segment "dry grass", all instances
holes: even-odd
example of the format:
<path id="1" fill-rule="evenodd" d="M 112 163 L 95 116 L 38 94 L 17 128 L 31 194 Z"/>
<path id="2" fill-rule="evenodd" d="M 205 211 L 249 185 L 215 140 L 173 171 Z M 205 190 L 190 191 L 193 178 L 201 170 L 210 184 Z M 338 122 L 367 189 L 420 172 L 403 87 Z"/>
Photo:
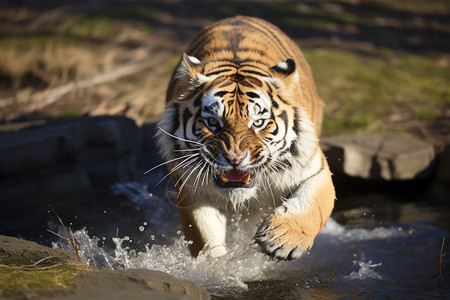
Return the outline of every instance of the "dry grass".
<path id="1" fill-rule="evenodd" d="M 64 232 L 64 236 L 49 229 L 47 229 L 47 231 L 61 238 L 67 242 L 72 248 L 77 256 L 82 262 L 82 259 L 78 251 L 79 250 L 79 246 L 74 237 L 71 227 L 67 227 L 59 216 L 56 212 L 53 207 L 49 205 L 49 207 L 53 212 L 56 216 Z"/>
<path id="2" fill-rule="evenodd" d="M 51 88 L 65 83 L 69 81 L 76 81 L 89 76 L 111 70 L 113 68 L 117 54 L 117 50 L 113 49 L 107 50 L 101 53 L 85 47 L 74 44 L 70 44 L 55 40 L 45 41 L 44 45 L 35 45 L 32 47 L 24 47 L 14 43 L 2 47 L 2 54 L 0 57 L 0 72 L 7 78 L 11 78 L 11 84 L 14 89 L 18 89 L 24 86 L 32 84 L 34 79 L 39 84 L 35 88 Z"/>
<path id="3" fill-rule="evenodd" d="M 90 267 L 84 264 L 68 263 L 48 263 L 55 257 L 47 257 L 34 263 L 20 258 L 0 258 L 0 297 L 9 293 L 20 292 L 31 289 L 60 287 L 67 288 L 73 288 L 75 278 L 81 274 L 90 271 Z"/>
<path id="4" fill-rule="evenodd" d="M 66 288 L 73 288 L 75 279 L 80 274 L 94 270 L 92 267 L 84 263 L 78 252 L 79 246 L 74 237 L 70 227 L 66 227 L 58 215 L 56 215 L 64 231 L 64 235 L 59 234 L 50 230 L 50 232 L 63 239 L 70 244 L 77 255 L 80 259 L 80 262 L 68 261 L 61 261 L 61 259 L 55 256 L 47 256 L 35 262 L 19 257 L 0 257 L 0 299 L 2 295 L 13 295 L 17 292 L 21 292 L 32 289 L 61 287 Z"/>

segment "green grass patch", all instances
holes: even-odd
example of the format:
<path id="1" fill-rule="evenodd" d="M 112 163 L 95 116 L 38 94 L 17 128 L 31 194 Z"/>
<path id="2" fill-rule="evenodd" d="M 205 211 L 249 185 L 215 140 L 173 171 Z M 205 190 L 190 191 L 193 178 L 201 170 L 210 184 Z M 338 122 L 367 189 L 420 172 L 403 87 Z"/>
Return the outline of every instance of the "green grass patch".
<path id="1" fill-rule="evenodd" d="M 78 117 L 82 115 L 83 115 L 83 113 L 80 109 L 76 108 L 70 108 L 66 110 L 59 115 L 58 118 L 69 118 Z"/>
<path id="2" fill-rule="evenodd" d="M 437 117 L 442 111 L 444 105 L 449 103 L 450 87 L 448 83 L 450 79 L 450 75 L 447 69 L 440 66 L 431 58 L 411 54 L 399 53 L 385 49 L 369 56 L 364 56 L 351 52 L 332 49 L 319 49 L 317 50 L 304 50 L 305 55 L 311 66 L 320 96 L 326 104 L 324 120 L 324 134 L 328 135 L 359 130 L 369 125 L 377 120 L 385 118 L 392 114 L 400 112 L 407 112 L 414 117 L 421 120 L 427 120 Z"/>
<path id="3" fill-rule="evenodd" d="M 76 276 L 88 270 L 86 266 L 66 264 L 46 265 L 41 266 L 33 263 L 27 259 L 19 258 L 0 258 L 0 295 L 29 289 L 48 288 L 59 287 L 70 288 L 74 287 L 74 280 Z"/>

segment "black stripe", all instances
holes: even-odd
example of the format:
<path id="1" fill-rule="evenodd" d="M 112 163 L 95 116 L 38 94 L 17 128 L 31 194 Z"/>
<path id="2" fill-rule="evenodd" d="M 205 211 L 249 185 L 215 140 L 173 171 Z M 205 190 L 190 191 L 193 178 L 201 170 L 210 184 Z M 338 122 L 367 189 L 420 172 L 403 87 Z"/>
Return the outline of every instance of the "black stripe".
<path id="1" fill-rule="evenodd" d="M 229 92 L 225 91 L 220 91 L 218 92 L 217 92 L 213 95 L 215 96 L 222 97 Z"/>
<path id="2" fill-rule="evenodd" d="M 268 77 L 268 75 L 266 75 L 260 72 L 249 70 L 240 70 L 240 72 L 245 73 L 251 74 L 263 77 Z"/>
<path id="3" fill-rule="evenodd" d="M 203 94 L 201 92 L 196 98 L 193 103 L 194 107 L 200 107 L 202 103 Z"/>
<path id="4" fill-rule="evenodd" d="M 232 69 L 222 69 L 224 70 L 213 71 L 215 72 L 210 72 L 204 75 L 207 76 L 217 75 L 221 73 L 228 72 L 232 71 Z"/>
<path id="5" fill-rule="evenodd" d="M 297 109 L 295 107 L 294 109 L 294 119 L 293 126 L 292 128 L 296 135 L 298 136 L 298 135 L 300 131 L 299 125 L 297 120 L 299 120 L 299 114 Z"/>
<path id="6" fill-rule="evenodd" d="M 176 103 L 174 103 L 173 106 L 174 106 L 175 114 L 173 115 L 172 124 L 170 131 L 171 134 L 175 134 L 174 133 L 179 126 L 180 123 L 179 118 L 179 105 Z"/>
<path id="7" fill-rule="evenodd" d="M 246 79 L 252 84 L 258 87 L 262 88 L 263 86 L 262 80 L 261 82 L 260 80 L 253 77 L 249 77 L 249 75 Z"/>
<path id="8" fill-rule="evenodd" d="M 305 179 L 301 181 L 298 185 L 286 198 L 291 198 L 292 196 L 303 184 L 319 174 L 325 169 L 324 158 L 322 155 L 321 165 L 318 171 L 312 175 Z"/>
<path id="9" fill-rule="evenodd" d="M 295 139 L 293 142 L 292 140 L 291 146 L 290 144 L 289 150 L 292 155 L 295 155 L 297 152 L 297 147 Z"/>
<path id="10" fill-rule="evenodd" d="M 276 171 L 280 172 L 282 171 L 286 171 L 287 168 L 288 170 L 292 169 L 292 165 L 289 160 L 284 160 L 275 165 Z"/>
<path id="11" fill-rule="evenodd" d="M 257 94 L 253 92 L 247 92 L 246 95 L 251 98 L 259 98 L 261 97 Z"/>
<path id="12" fill-rule="evenodd" d="M 284 137 L 283 135 L 283 140 L 285 141 L 288 130 L 287 131 L 288 127 L 288 119 L 287 114 L 285 110 L 283 110 L 281 114 L 278 115 L 278 117 L 282 119 L 284 122 L 285 128 Z M 282 148 L 286 147 L 285 146 L 284 144 Z"/>
<path id="13" fill-rule="evenodd" d="M 183 113 L 183 127 L 184 137 L 187 138 L 187 124 L 188 120 L 192 117 L 193 114 L 190 112 L 188 108 L 186 108 Z"/>

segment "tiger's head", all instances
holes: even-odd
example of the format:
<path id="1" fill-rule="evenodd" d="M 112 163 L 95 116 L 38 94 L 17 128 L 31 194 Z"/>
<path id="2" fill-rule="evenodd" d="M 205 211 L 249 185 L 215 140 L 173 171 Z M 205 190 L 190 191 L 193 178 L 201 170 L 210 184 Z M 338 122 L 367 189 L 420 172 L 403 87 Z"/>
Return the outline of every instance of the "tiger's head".
<path id="1" fill-rule="evenodd" d="M 196 58 L 185 54 L 179 65 L 173 96 L 169 101 L 164 117 L 159 124 L 161 131 L 158 135 L 161 152 L 170 163 L 169 168 L 173 175 L 179 190 L 187 187 L 193 189 L 202 188 L 230 201 L 236 207 L 257 196 L 258 192 L 270 189 L 279 174 L 290 170 L 298 157 L 302 156 L 302 151 L 298 149 L 298 142 L 305 133 L 304 142 L 315 138 L 314 130 L 307 117 L 301 122 L 304 112 L 289 92 L 294 82 L 300 79 L 295 63 L 291 58 L 270 67 L 260 62 L 245 63 L 219 62 L 203 63 Z"/>

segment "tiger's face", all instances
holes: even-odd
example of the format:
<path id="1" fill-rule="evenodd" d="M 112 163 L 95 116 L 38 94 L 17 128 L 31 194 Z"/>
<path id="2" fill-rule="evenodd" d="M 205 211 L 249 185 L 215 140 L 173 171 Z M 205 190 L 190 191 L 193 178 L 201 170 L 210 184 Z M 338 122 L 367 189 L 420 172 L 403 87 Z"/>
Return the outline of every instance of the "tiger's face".
<path id="1" fill-rule="evenodd" d="M 208 68 L 203 67 L 203 72 L 199 72 L 196 76 L 190 75 L 189 86 L 172 104 L 172 109 L 167 110 L 164 120 L 172 119 L 171 126 L 160 123 L 163 128 L 178 138 L 177 145 L 170 150 L 168 145 L 162 145 L 166 152 L 175 153 L 177 157 L 169 156 L 165 158 L 174 160 L 172 168 L 179 171 L 180 185 L 186 180 L 188 187 L 205 189 L 206 188 L 237 206 L 254 197 L 262 190 L 267 191 L 273 183 L 275 174 L 280 173 L 291 167 L 292 156 L 296 153 L 296 142 L 298 135 L 298 128 L 296 110 L 289 106 L 289 99 L 283 98 L 280 92 L 280 85 L 270 73 L 255 74 L 245 67 L 228 65 L 226 71 L 208 75 Z M 184 69 L 189 62 L 195 66 L 197 60 L 185 56 Z M 293 67 L 284 62 L 280 67 Z M 173 138 L 164 137 L 173 143 Z M 190 70 L 185 70 L 183 77 Z"/>

